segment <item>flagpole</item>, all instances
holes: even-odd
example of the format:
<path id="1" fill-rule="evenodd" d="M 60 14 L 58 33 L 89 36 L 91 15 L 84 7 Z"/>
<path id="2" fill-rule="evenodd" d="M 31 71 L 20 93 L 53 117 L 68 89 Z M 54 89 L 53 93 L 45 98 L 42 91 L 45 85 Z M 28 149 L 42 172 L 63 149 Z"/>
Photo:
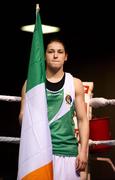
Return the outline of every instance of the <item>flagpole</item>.
<path id="1" fill-rule="evenodd" d="M 37 11 L 38 13 L 40 9 L 39 4 L 36 4 L 36 13 L 37 15 Z"/>

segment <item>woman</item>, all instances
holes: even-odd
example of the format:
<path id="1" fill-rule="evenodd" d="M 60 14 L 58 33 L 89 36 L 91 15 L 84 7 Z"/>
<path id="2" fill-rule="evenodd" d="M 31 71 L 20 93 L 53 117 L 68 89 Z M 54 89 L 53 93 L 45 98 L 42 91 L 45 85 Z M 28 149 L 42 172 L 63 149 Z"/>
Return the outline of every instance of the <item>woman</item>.
<path id="1" fill-rule="evenodd" d="M 64 43 L 59 39 L 54 38 L 47 44 L 46 53 L 46 90 L 48 110 L 48 116 L 49 124 L 51 132 L 52 145 L 53 149 L 53 160 L 54 180 L 75 180 L 80 179 L 79 172 L 84 171 L 86 167 L 87 163 L 88 146 L 89 132 L 89 122 L 87 118 L 85 107 L 84 98 L 84 89 L 82 83 L 80 79 L 74 77 L 69 73 L 64 72 L 64 64 L 67 60 L 68 56 Z M 75 136 L 74 129 L 74 120 L 73 122 L 74 110 L 76 112 L 78 123 L 80 139 L 81 147 L 78 153 L 78 143 Z M 22 89 L 22 99 L 20 112 L 19 117 L 20 121 L 22 120 L 23 112 L 23 107 L 24 97 L 26 86 L 26 81 Z"/>

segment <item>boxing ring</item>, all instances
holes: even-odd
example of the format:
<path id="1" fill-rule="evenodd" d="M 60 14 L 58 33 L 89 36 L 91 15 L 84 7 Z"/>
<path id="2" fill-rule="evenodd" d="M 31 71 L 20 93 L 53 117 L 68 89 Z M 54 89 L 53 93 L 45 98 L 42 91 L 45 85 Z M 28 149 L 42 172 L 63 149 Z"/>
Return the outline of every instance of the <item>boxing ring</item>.
<path id="1" fill-rule="evenodd" d="M 107 105 L 115 105 L 115 99 L 111 99 L 99 98 L 90 98 L 89 102 L 89 106 L 93 108 L 97 108 L 106 106 Z M 89 148 L 92 147 L 94 147 L 100 145 L 104 145 L 110 147 L 115 146 L 115 141 L 114 139 L 106 140 L 95 140 L 89 139 Z M 19 144 L 20 142 L 20 138 L 18 137 L 14 137 L 0 136 L 0 142 L 10 143 Z M 17 96 L 10 96 L 4 95 L 0 95 L 0 101 L 15 102 L 19 102 L 21 101 L 21 97 Z M 107 162 L 111 167 L 113 170 L 114 172 L 115 170 L 115 166 L 112 162 L 110 158 L 97 157 L 97 158 L 93 160 L 103 161 Z"/>
<path id="2" fill-rule="evenodd" d="M 104 98 L 91 98 L 90 102 L 89 103 L 90 106 L 94 108 L 102 107 L 110 104 L 111 105 L 115 105 L 115 99 L 109 100 L 108 100 Z M 107 140 L 95 141 L 90 139 L 89 142 L 89 146 L 95 145 L 99 145 L 103 144 L 101 145 L 115 146 L 115 140 Z M 17 96 L 10 96 L 4 95 L 0 95 L 0 101 L 15 102 L 19 102 L 21 101 L 21 97 Z M 16 137 L 10 137 L 0 136 L 0 142 L 15 143 L 17 144 L 20 143 L 20 138 Z"/>

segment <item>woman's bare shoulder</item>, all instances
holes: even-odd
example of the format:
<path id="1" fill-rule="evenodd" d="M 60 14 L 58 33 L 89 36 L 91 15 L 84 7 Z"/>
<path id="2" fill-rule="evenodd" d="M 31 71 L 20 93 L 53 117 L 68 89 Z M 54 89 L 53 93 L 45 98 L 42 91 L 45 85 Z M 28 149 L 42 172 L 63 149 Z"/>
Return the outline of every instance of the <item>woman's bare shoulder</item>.
<path id="1" fill-rule="evenodd" d="M 75 91 L 78 93 L 82 94 L 84 92 L 83 81 L 82 83 L 81 79 L 74 77 L 74 81 Z"/>
<path id="2" fill-rule="evenodd" d="M 83 85 L 83 81 L 82 83 L 81 79 L 74 77 L 74 83 L 76 84 L 77 83 L 79 85 Z"/>

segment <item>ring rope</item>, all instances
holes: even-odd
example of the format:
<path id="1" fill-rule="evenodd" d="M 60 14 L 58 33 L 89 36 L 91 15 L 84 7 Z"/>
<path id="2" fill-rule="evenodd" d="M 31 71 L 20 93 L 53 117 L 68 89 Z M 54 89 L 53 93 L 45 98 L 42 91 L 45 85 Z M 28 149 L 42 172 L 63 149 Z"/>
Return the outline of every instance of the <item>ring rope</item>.
<path id="1" fill-rule="evenodd" d="M 15 102 L 18 101 L 18 102 L 21 101 L 21 97 L 17 96 L 10 96 L 4 95 L 0 95 L 0 100 L 3 101 Z"/>
<path id="2" fill-rule="evenodd" d="M 115 146 L 115 140 L 104 140 L 98 141 L 100 140 L 97 141 L 89 140 L 89 144 L 90 146 L 95 145 L 102 145 Z"/>
<path id="3" fill-rule="evenodd" d="M 111 105 L 115 105 L 115 99 L 106 99 L 101 97 L 99 98 L 91 98 L 89 101 L 89 105 L 94 108 L 105 107 L 103 106 Z M 18 102 L 21 101 L 21 97 L 17 96 L 12 96 L 4 95 L 0 95 L 0 100 L 3 101 L 15 102 L 18 101 Z"/>
<path id="4" fill-rule="evenodd" d="M 20 138 L 14 137 L 10 137 L 0 136 L 0 142 L 4 142 L 11 143 L 19 144 L 20 140 Z"/>
<path id="5" fill-rule="evenodd" d="M 95 145 L 99 145 L 104 144 L 110 146 L 115 146 L 115 140 L 111 140 L 97 141 L 89 140 L 89 144 L 90 146 Z M 0 136 L 0 142 L 4 142 L 11 143 L 19 144 L 20 142 L 20 138 L 16 137 L 10 137 Z"/>

